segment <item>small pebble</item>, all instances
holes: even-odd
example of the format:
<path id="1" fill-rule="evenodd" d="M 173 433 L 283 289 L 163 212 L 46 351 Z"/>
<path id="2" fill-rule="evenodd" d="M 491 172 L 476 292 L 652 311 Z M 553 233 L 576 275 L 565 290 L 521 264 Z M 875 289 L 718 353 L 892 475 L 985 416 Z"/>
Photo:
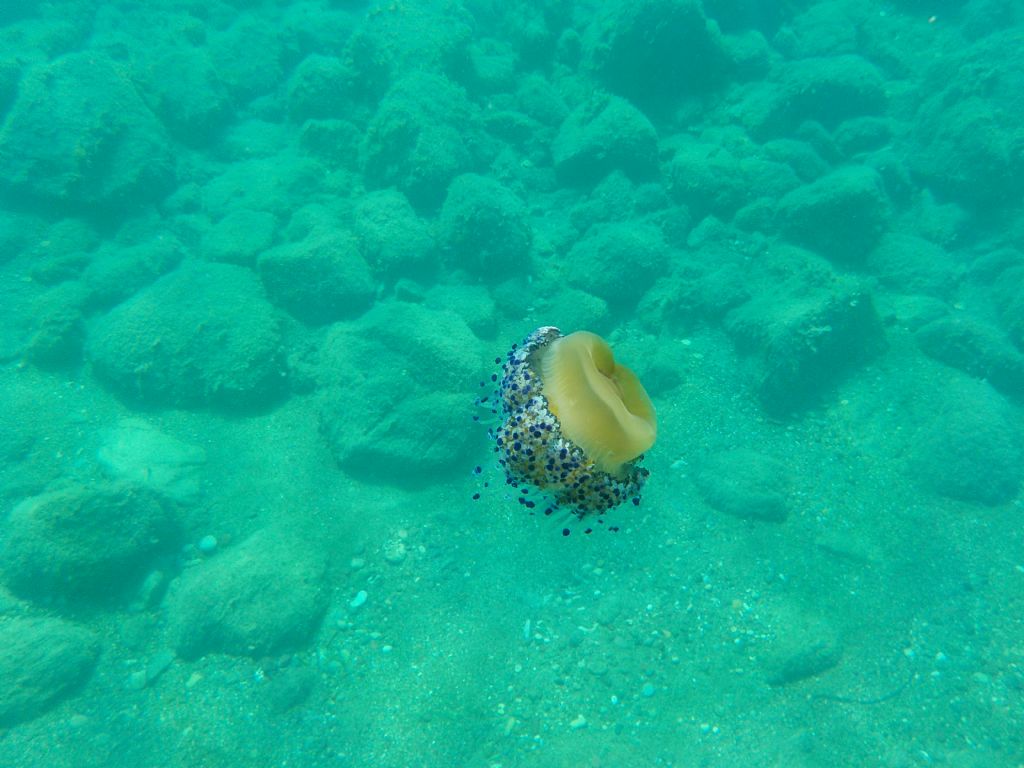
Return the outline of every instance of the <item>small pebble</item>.
<path id="1" fill-rule="evenodd" d="M 648 682 L 643 685 L 641 692 L 643 696 L 649 698 L 653 696 L 655 692 L 655 687 L 652 683 Z"/>
<path id="2" fill-rule="evenodd" d="M 138 670 L 131 673 L 126 681 L 125 686 L 127 690 L 139 691 L 145 688 L 147 684 L 147 676 L 145 670 Z"/>
<path id="3" fill-rule="evenodd" d="M 349 609 L 354 610 L 359 609 L 366 602 L 368 595 L 365 590 L 360 590 L 349 603 Z"/>
<path id="4" fill-rule="evenodd" d="M 400 537 L 386 542 L 383 548 L 384 559 L 391 564 L 400 564 L 406 559 L 407 553 L 407 547 Z"/>
<path id="5" fill-rule="evenodd" d="M 358 570 L 364 567 L 366 562 L 365 558 L 359 557 L 353 557 L 350 561 L 350 566 L 352 570 Z"/>
<path id="6" fill-rule="evenodd" d="M 579 714 L 574 720 L 569 723 L 570 730 L 578 730 L 587 726 L 587 722 L 585 718 L 582 714 Z"/>
<path id="7" fill-rule="evenodd" d="M 197 544 L 197 548 L 202 554 L 211 555 L 217 548 L 219 542 L 215 536 L 209 534 L 202 537 Z"/>
<path id="8" fill-rule="evenodd" d="M 145 608 L 152 608 L 158 605 L 164 594 L 167 584 L 167 580 L 165 575 L 162 571 L 154 570 L 147 575 L 138 592 L 137 598 L 134 602 L 132 607 L 136 610 L 141 610 Z"/>
<path id="9" fill-rule="evenodd" d="M 174 652 L 165 648 L 157 651 L 147 662 L 145 673 L 147 685 L 152 683 L 171 666 L 175 658 Z"/>

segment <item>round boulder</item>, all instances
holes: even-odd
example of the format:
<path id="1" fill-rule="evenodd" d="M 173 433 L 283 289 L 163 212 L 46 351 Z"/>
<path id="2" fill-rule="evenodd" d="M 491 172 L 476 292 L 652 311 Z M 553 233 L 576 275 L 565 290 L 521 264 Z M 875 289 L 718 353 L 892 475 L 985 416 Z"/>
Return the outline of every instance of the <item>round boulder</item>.
<path id="1" fill-rule="evenodd" d="M 91 329 L 86 350 L 97 375 L 125 397 L 163 405 L 218 405 L 234 409 L 265 405 L 279 393 L 284 382 L 279 322 L 256 277 L 248 269 L 226 264 L 187 262 L 101 317 Z"/>
<path id="2" fill-rule="evenodd" d="M 418 210 L 435 210 L 443 200 L 445 190 L 452 179 L 472 166 L 475 160 L 472 149 L 477 144 L 474 111 L 464 91 L 442 76 L 414 71 L 410 75 L 397 82 L 382 100 L 366 131 L 364 144 L 365 176 L 369 186 L 380 188 L 395 186 L 405 194 Z"/>
<path id="3" fill-rule="evenodd" d="M 281 245 L 261 254 L 258 260 L 259 272 L 270 299 L 298 319 L 313 325 L 324 324 L 359 314 L 371 305 L 376 289 L 368 266 L 359 251 L 356 239 L 347 232 L 324 229 L 317 227 L 300 241 Z"/>
<path id="4" fill-rule="evenodd" d="M 927 487 L 944 496 L 964 501 L 992 505 L 1008 502 L 1018 494 L 1022 479 L 1022 449 L 1019 433 L 1012 421 L 1005 402 L 986 382 L 967 380 L 946 389 L 946 405 L 939 408 L 933 420 L 922 428 L 917 440 L 911 464 L 915 473 Z"/>
<path id="5" fill-rule="evenodd" d="M 653 224 L 631 222 L 594 226 L 586 237 L 575 244 L 567 257 L 566 271 L 569 283 L 608 302 L 611 308 L 632 308 L 655 280 L 667 271 L 669 263 L 669 250 L 660 229 Z"/>
<path id="6" fill-rule="evenodd" d="M 815 181 L 792 190 L 779 201 L 778 212 L 783 232 L 791 241 L 811 249 L 837 262 L 847 264 L 864 262 L 886 228 L 889 215 L 889 204 L 881 177 L 875 170 L 866 166 L 847 166 Z"/>
<path id="7" fill-rule="evenodd" d="M 436 248 L 428 224 L 417 215 L 405 196 L 396 190 L 389 189 L 371 192 L 359 199 L 354 205 L 353 229 L 362 253 L 375 277 L 392 283 L 404 277 L 424 279 L 431 277 L 436 267 Z"/>
<path id="8" fill-rule="evenodd" d="M 192 659 L 213 652 L 259 657 L 297 647 L 310 635 L 325 608 L 325 597 L 321 583 L 325 568 L 324 558 L 305 543 L 278 531 L 262 530 L 220 555 L 186 571 L 171 587 L 167 599 L 172 644 L 183 658 Z"/>
<path id="9" fill-rule="evenodd" d="M 682 96 L 706 92 L 723 84 L 730 72 L 730 62 L 717 25 L 710 23 L 699 0 L 631 0 L 624 2 L 602 4 L 602 10 L 588 26 L 585 45 L 589 67 L 611 90 L 628 98 L 646 110 L 663 111 L 671 109 Z"/>
<path id="10" fill-rule="evenodd" d="M 28 598 L 45 599 L 57 594 L 70 599 L 104 600 L 133 586 L 145 572 L 156 554 L 174 541 L 174 525 L 165 507 L 154 493 L 126 483 L 78 485 L 28 498 L 13 508 L 7 520 L 0 559 L 5 580 L 14 593 Z"/>
<path id="11" fill-rule="evenodd" d="M 450 186 L 440 215 L 440 240 L 453 256 L 453 263 L 465 266 L 475 273 L 491 281 L 529 270 L 529 258 L 532 236 L 525 204 L 513 193 L 494 180 L 475 174 L 465 174 L 455 179 Z"/>
<path id="12" fill-rule="evenodd" d="M 114 206 L 159 197 L 169 189 L 174 179 L 174 164 L 165 130 L 135 89 L 124 68 L 101 53 L 92 51 L 69 54 L 30 71 L 23 79 L 18 96 L 0 130 L 0 178 L 13 192 L 55 201 L 104 206 Z"/>
<path id="13" fill-rule="evenodd" d="M 625 99 L 605 94 L 596 94 L 574 110 L 565 118 L 552 144 L 551 151 L 557 174 L 565 183 L 583 185 L 595 183 L 614 170 L 618 170 L 635 179 L 646 179 L 656 176 L 658 160 L 657 133 L 649 119 Z"/>
<path id="14" fill-rule="evenodd" d="M 320 427 L 338 464 L 347 472 L 367 481 L 411 487 L 450 481 L 452 474 L 472 460 L 473 447 L 480 433 L 473 429 L 465 395 L 467 383 L 474 382 L 486 365 L 485 349 L 461 316 L 447 309 L 434 309 L 399 301 L 379 304 L 356 323 L 335 325 L 326 337 L 321 358 Z"/>

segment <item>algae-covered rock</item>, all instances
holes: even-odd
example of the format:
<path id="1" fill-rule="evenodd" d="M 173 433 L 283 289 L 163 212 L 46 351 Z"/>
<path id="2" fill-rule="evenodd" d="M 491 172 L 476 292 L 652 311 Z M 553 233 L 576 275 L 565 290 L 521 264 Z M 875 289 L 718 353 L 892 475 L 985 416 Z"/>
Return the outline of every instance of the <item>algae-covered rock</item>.
<path id="1" fill-rule="evenodd" d="M 354 71 L 337 57 L 312 54 L 301 61 L 292 74 L 288 84 L 288 108 L 292 119 L 300 122 L 309 119 L 344 117 L 350 102 L 348 83 L 354 79 Z"/>
<path id="2" fill-rule="evenodd" d="M 238 9 L 231 14 L 232 23 L 225 29 L 207 29 L 207 48 L 210 58 L 224 85 L 239 104 L 261 94 L 270 93 L 281 83 L 284 41 L 275 26 L 267 24 L 256 12 L 249 12 Z"/>
<path id="3" fill-rule="evenodd" d="M 1020 349 L 1024 350 L 1024 265 L 1010 265 L 998 275 L 993 287 L 993 295 L 999 314 L 1000 319 L 1010 338 Z"/>
<path id="4" fill-rule="evenodd" d="M 415 487 L 448 478 L 470 459 L 471 449 L 478 434 L 472 428 L 472 405 L 465 402 L 466 384 L 477 383 L 488 354 L 463 319 L 449 310 L 428 308 L 420 305 L 395 302 L 379 304 L 355 323 L 335 325 L 327 336 L 322 354 L 321 377 L 320 427 L 337 462 L 349 473 L 378 482 Z"/>
<path id="5" fill-rule="evenodd" d="M 992 505 L 1004 503 L 1014 498 L 1019 491 L 1024 473 L 1021 438 L 1012 416 L 1002 398 L 985 382 L 964 380 L 951 383 L 937 397 L 933 416 L 922 427 L 915 441 L 910 464 L 915 474 L 925 486 L 944 496 L 964 501 Z"/>
<path id="6" fill-rule="evenodd" d="M 238 208 L 225 215 L 208 231 L 204 234 L 202 245 L 203 256 L 210 260 L 250 266 L 255 263 L 257 256 L 272 245 L 278 221 L 274 215 L 264 211 L 257 211 L 244 208 Z"/>
<path id="7" fill-rule="evenodd" d="M 49 599 L 56 595 L 74 599 L 105 600 L 129 590 L 146 571 L 155 555 L 172 545 L 176 537 L 174 522 L 167 508 L 153 492 L 128 483 L 104 483 L 88 485 L 75 485 L 29 498 L 14 507 L 5 524 L 0 564 L 6 582 L 16 594 L 36 599 Z"/>
<path id="8" fill-rule="evenodd" d="M 606 301 L 612 307 L 632 307 L 657 278 L 666 272 L 669 262 L 669 249 L 659 228 L 649 223 L 617 223 L 604 226 L 596 226 L 581 240 L 574 245 L 567 258 L 566 270 L 569 283 Z"/>
<path id="9" fill-rule="evenodd" d="M 279 322 L 253 272 L 233 265 L 187 262 L 97 320 L 90 331 L 86 351 L 98 376 L 124 397 L 170 405 L 215 405 L 230 408 L 247 408 L 266 404 L 282 390 L 284 382 Z"/>
<path id="10" fill-rule="evenodd" d="M 322 423 L 322 429 L 340 466 L 352 475 L 373 481 L 414 488 L 426 485 L 457 470 L 460 460 L 468 462 L 474 442 L 474 434 L 471 428 L 471 411 L 457 394 L 430 393 L 402 398 L 385 408 L 381 402 L 347 402 L 344 393 L 338 392 L 329 399 Z M 370 412 L 365 411 L 368 404 L 374 409 Z"/>
<path id="11" fill-rule="evenodd" d="M 728 313 L 725 325 L 741 349 L 757 352 L 761 357 L 758 391 L 763 407 L 776 414 L 789 413 L 814 403 L 834 384 L 880 351 L 884 345 L 882 326 L 871 297 L 855 280 L 833 280 L 832 286 L 797 289 L 782 285 L 777 294 L 760 295 Z"/>
<path id="12" fill-rule="evenodd" d="M 353 214 L 353 232 L 359 242 L 361 252 L 377 278 L 393 282 L 400 278 L 423 279 L 430 277 L 437 267 L 437 250 L 427 222 L 419 217 L 403 194 L 393 189 L 370 192 L 355 202 Z"/>
<path id="13" fill-rule="evenodd" d="M 944 316 L 924 325 L 915 332 L 915 339 L 922 350 L 931 357 L 977 378 L 987 380 L 991 385 L 1005 394 L 1024 401 L 1024 356 L 1013 346 L 1002 332 L 978 319 L 967 316 Z"/>
<path id="14" fill-rule="evenodd" d="M 955 55 L 939 57 L 929 71 L 925 93 L 929 95 L 914 119 L 914 135 L 908 143 L 908 157 L 911 169 L 939 194 L 973 209 L 986 209 L 1016 204 L 1024 190 L 1024 129 L 1018 117 L 1024 107 L 1024 66 L 1018 53 L 1024 42 L 1024 34 L 1017 28 L 1010 28 L 985 37 Z"/>
<path id="15" fill-rule="evenodd" d="M 886 233 L 868 256 L 867 264 L 871 272 L 879 277 L 880 282 L 899 293 L 916 293 L 942 297 L 950 296 L 957 283 L 961 270 L 951 255 L 939 245 L 909 234 L 897 233 Z"/>
<path id="16" fill-rule="evenodd" d="M 465 392 L 466 382 L 478 378 L 489 357 L 485 347 L 469 328 L 464 319 L 449 309 L 433 309 L 419 305 L 395 301 L 377 305 L 356 322 L 338 328 L 325 345 L 324 363 L 332 370 L 327 377 L 335 382 L 334 375 L 345 378 L 364 375 L 368 371 L 388 374 L 394 383 L 390 389 L 399 392 Z M 404 362 L 395 370 L 383 365 L 367 366 L 358 363 L 371 361 L 377 353 L 397 355 Z M 349 370 L 340 370 L 339 365 L 350 365 Z"/>
<path id="17" fill-rule="evenodd" d="M 28 240 L 23 256 L 31 261 L 31 277 L 33 282 L 48 286 L 55 286 L 63 282 L 77 280 L 91 259 L 95 248 L 100 244 L 101 238 L 94 225 L 86 219 L 79 217 L 68 217 L 52 222 L 38 240 Z"/>
<path id="18" fill-rule="evenodd" d="M 17 95 L 18 84 L 22 74 L 24 63 L 11 58 L 0 62 L 0 115 L 4 114 Z"/>
<path id="19" fill-rule="evenodd" d="M 624 99 L 597 93 L 574 110 L 565 118 L 551 147 L 552 156 L 558 176 L 568 184 L 592 184 L 612 171 L 619 170 L 634 178 L 649 178 L 657 172 L 657 136 L 654 128 L 646 116 Z"/>
<path id="20" fill-rule="evenodd" d="M 538 74 L 530 74 L 521 78 L 516 93 L 516 101 L 520 111 L 531 118 L 546 126 L 559 126 L 568 113 L 568 109 L 562 96 L 549 80 Z"/>
<path id="21" fill-rule="evenodd" d="M 470 63 L 469 46 L 481 37 L 479 22 L 470 6 L 424 3 L 391 10 L 381 7 L 384 12 L 354 13 L 343 6 L 339 7 L 339 16 L 351 23 L 358 18 L 358 24 L 345 44 L 342 57 L 353 69 L 352 87 L 366 102 L 377 103 L 390 81 L 409 72 L 450 72 L 466 77 Z M 313 33 L 320 38 L 319 49 L 335 50 L 342 35 L 340 31 L 326 27 Z M 318 19 L 326 17 L 321 8 L 316 14 Z"/>
<path id="22" fill-rule="evenodd" d="M 452 262 L 491 282 L 512 275 L 530 271 L 529 259 L 532 236 L 526 206 L 515 194 L 492 179 L 475 174 L 465 174 L 455 179 L 450 186 L 440 214 L 439 232 L 441 243 L 452 252 Z"/>
<path id="23" fill-rule="evenodd" d="M 663 111 L 685 96 L 707 92 L 723 84 L 731 72 L 731 63 L 718 28 L 708 21 L 699 0 L 625 0 L 605 4 L 590 25 L 584 40 L 587 65 L 610 90 L 626 97 L 646 109 Z"/>
<path id="24" fill-rule="evenodd" d="M 474 111 L 463 90 L 442 76 L 416 71 L 396 83 L 382 100 L 367 129 L 364 142 L 365 174 L 368 185 L 375 188 L 395 186 L 406 194 L 411 203 L 418 209 L 436 209 L 442 202 L 448 185 L 457 175 L 471 170 L 474 163 Z"/>
<path id="25" fill-rule="evenodd" d="M 71 623 L 51 618 L 9 618 L 0 622 L 0 727 L 8 727 L 35 717 L 83 682 L 89 675 L 98 656 L 99 648 L 96 636 L 90 631 Z"/>
<path id="26" fill-rule="evenodd" d="M 127 205 L 160 197 L 168 191 L 174 179 L 174 163 L 166 133 L 134 87 L 124 67 L 99 52 L 72 53 L 28 71 L 24 78 L 17 98 L 0 130 L 0 177 L 4 186 L 17 194 L 35 196 L 46 200 L 104 206 Z"/>
<path id="27" fill-rule="evenodd" d="M 865 166 L 848 166 L 792 191 L 780 200 L 778 210 L 783 232 L 791 241 L 809 248 L 840 263 L 863 262 L 882 234 L 888 219 L 889 206 L 882 181 L 877 172 Z"/>
<path id="28" fill-rule="evenodd" d="M 844 158 L 851 158 L 867 153 L 879 152 L 885 148 L 891 141 L 897 127 L 894 121 L 886 118 L 871 116 L 863 116 L 849 119 L 838 126 L 834 133 L 837 148 Z"/>
<path id="29" fill-rule="evenodd" d="M 296 201 L 307 199 L 311 190 L 320 188 L 324 182 L 324 168 L 321 163 L 289 148 L 252 157 L 247 154 L 224 166 L 223 171 L 203 184 L 199 194 L 204 212 L 214 218 L 221 218 L 241 208 L 272 213 L 283 222 L 295 211 Z"/>
<path id="30" fill-rule="evenodd" d="M 853 53 L 835 56 L 807 58 L 788 62 L 781 66 L 773 79 L 751 91 L 738 111 L 742 122 L 759 138 L 793 135 L 801 124 L 811 120 L 832 129 L 849 118 L 882 114 L 887 103 L 885 78 L 880 70 L 864 58 Z"/>
<path id="31" fill-rule="evenodd" d="M 318 325 L 357 315 L 369 307 L 374 297 L 375 287 L 368 265 L 360 253 L 357 240 L 349 232 L 316 228 L 300 240 L 280 245 L 261 254 L 258 259 L 259 273 L 270 299 L 297 318 L 311 324 Z"/>
<path id="32" fill-rule="evenodd" d="M 765 349 L 763 377 L 760 382 L 759 393 L 763 404 L 771 411 L 780 412 L 811 402 L 821 390 L 876 354 L 884 345 L 882 328 L 870 295 L 857 291 L 816 297 L 795 306 L 792 313 L 774 327 Z"/>
<path id="33" fill-rule="evenodd" d="M 777 199 L 800 185 L 800 180 L 791 167 L 782 163 L 755 157 L 736 157 L 727 148 L 703 142 L 693 141 L 680 145 L 668 166 L 667 171 L 673 198 L 688 207 L 697 220 L 711 214 L 726 219 L 741 207 L 761 198 Z"/>
<path id="34" fill-rule="evenodd" d="M 167 597 L 167 611 L 171 640 L 179 655 L 189 659 L 216 652 L 242 656 L 259 657 L 301 647 L 314 629 L 324 610 L 326 597 L 322 584 L 326 559 L 305 541 L 279 531 L 264 529 L 223 553 L 187 570 L 172 585 Z"/>
<path id="35" fill-rule="evenodd" d="M 24 353 L 27 359 L 44 368 L 60 368 L 79 363 L 85 335 L 82 311 L 84 293 L 79 283 L 67 282 L 56 286 L 36 298 L 31 307 L 32 327 L 25 346 Z"/>
<path id="36" fill-rule="evenodd" d="M 185 144 L 201 147 L 213 140 L 229 121 L 233 113 L 228 91 L 221 80 L 220 73 L 204 46 L 193 45 L 182 39 L 173 39 L 148 49 L 144 47 L 136 67 L 136 75 L 139 79 L 142 96 L 174 137 Z"/>
<path id="37" fill-rule="evenodd" d="M 437 284 L 424 295 L 424 303 L 427 308 L 439 311 L 453 312 L 461 318 L 479 339 L 494 339 L 498 329 L 496 303 L 486 285 L 455 285 Z"/>
<path id="38" fill-rule="evenodd" d="M 87 310 L 108 309 L 126 299 L 175 267 L 182 259 L 184 248 L 174 237 L 161 234 L 141 242 L 129 245 L 105 243 L 94 253 L 83 275 L 83 281 L 87 295 L 85 301 Z"/>

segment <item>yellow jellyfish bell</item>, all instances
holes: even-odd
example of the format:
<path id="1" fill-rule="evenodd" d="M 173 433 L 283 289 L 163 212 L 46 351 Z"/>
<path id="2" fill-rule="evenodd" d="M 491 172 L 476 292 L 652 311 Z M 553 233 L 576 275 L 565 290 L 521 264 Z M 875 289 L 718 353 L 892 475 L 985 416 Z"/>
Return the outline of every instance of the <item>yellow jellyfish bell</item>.
<path id="1" fill-rule="evenodd" d="M 585 331 L 564 336 L 554 327 L 541 327 L 529 335 L 521 345 L 514 345 L 505 360 L 499 390 L 503 420 L 493 437 L 508 484 L 521 489 L 520 502 L 532 510 L 536 503 L 526 495 L 527 486 L 536 486 L 553 498 L 553 506 L 569 507 L 578 517 L 602 513 L 628 500 L 639 505 L 640 492 L 650 472 L 640 466 L 644 453 L 654 445 L 657 431 L 655 409 L 639 380 L 630 369 L 617 363 L 610 348 L 600 337 Z"/>
<path id="2" fill-rule="evenodd" d="M 616 362 L 609 346 L 598 335 L 585 331 L 580 331 L 554 340 L 545 351 L 540 361 L 542 392 L 552 413 L 558 418 L 564 435 L 581 448 L 600 470 L 616 475 L 622 473 L 623 465 L 642 455 L 654 445 L 657 429 L 654 407 L 638 378 L 630 369 Z"/>

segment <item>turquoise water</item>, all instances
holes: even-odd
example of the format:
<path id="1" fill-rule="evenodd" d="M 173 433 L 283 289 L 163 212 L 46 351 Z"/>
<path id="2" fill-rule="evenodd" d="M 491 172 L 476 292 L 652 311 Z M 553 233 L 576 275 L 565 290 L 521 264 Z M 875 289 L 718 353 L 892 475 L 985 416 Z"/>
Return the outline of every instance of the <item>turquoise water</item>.
<path id="1" fill-rule="evenodd" d="M 332 2 L 13 0 L 0 9 L 0 766 L 13 768 L 371 766 L 983 767 L 1024 765 L 1024 409 L 1024 8 L 1012 0 L 746 3 L 735 0 Z M 530 413 L 550 427 L 518 433 L 516 451 L 496 442 L 515 407 L 501 408 L 509 351 L 541 326 L 598 333 L 640 380 L 657 414 L 657 442 L 607 475 L 606 491 L 633 469 L 648 472 L 623 505 L 605 510 L 590 490 L 600 457 L 579 448 L 546 380 Z M 588 493 L 562 495 L 552 476 L 501 462 L 555 445 Z"/>

